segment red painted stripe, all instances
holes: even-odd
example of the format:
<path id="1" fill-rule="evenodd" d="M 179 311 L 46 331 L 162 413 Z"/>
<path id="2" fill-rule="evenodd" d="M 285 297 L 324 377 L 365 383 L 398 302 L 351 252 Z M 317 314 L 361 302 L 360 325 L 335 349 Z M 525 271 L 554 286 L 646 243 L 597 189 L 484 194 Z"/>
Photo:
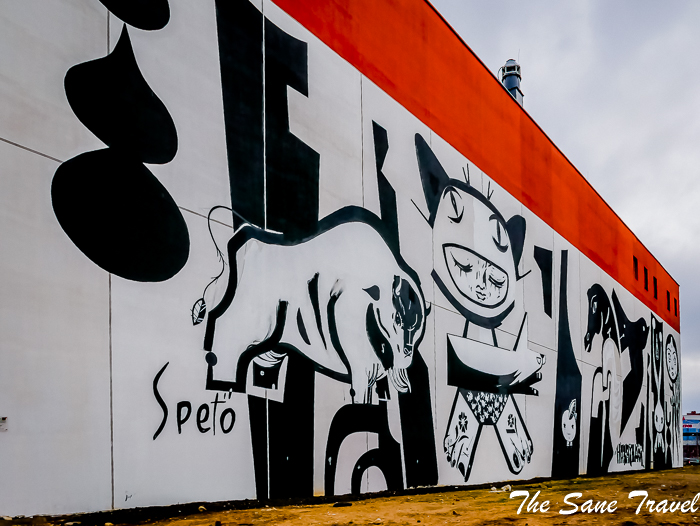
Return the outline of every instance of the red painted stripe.
<path id="1" fill-rule="evenodd" d="M 660 264 L 523 109 L 513 99 L 484 65 L 426 0 L 273 0 L 278 5 L 480 168 L 675 329 L 680 330 L 680 317 L 673 314 L 673 299 L 679 296 L 679 286 Z M 649 292 L 643 288 L 643 267 L 649 268 Z M 639 280 L 635 280 L 633 272 L 633 255 L 639 259 Z M 658 300 L 653 298 L 653 276 L 658 279 Z M 666 308 L 666 290 L 671 292 L 671 309 Z"/>

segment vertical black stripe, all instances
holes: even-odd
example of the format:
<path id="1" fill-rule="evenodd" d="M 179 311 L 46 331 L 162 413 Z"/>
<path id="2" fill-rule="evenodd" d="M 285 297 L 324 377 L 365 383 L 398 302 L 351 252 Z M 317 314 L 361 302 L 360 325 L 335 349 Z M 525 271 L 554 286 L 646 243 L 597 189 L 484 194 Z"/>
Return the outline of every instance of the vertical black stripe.
<path id="1" fill-rule="evenodd" d="M 263 16 L 249 1 L 236 1 L 216 0 L 216 7 L 224 116 L 232 209 L 257 226 L 264 227 L 264 159 L 263 136 Z M 239 227 L 243 220 L 233 213 L 234 228 Z"/>
<path id="2" fill-rule="evenodd" d="M 324 334 L 321 317 L 319 302 L 319 293 L 318 289 L 319 273 L 316 273 L 312 279 L 308 283 L 309 296 L 314 312 L 317 329 L 325 349 L 327 346 Z"/>

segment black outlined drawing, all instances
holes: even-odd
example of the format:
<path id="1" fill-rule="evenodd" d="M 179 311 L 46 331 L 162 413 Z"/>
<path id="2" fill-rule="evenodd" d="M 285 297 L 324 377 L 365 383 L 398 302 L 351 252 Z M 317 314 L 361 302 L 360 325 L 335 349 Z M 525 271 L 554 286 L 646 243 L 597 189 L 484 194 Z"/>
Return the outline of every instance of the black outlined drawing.
<path id="1" fill-rule="evenodd" d="M 559 315 L 557 337 L 557 358 L 556 387 L 554 405 L 554 432 L 552 446 L 552 477 L 559 478 L 572 478 L 579 475 L 579 461 L 581 438 L 581 423 L 580 416 L 582 381 L 582 375 L 575 357 L 571 334 L 568 307 L 568 250 L 561 250 L 560 288 L 559 299 Z"/>
<path id="2" fill-rule="evenodd" d="M 649 328 L 643 317 L 633 323 L 628 319 L 614 290 L 611 295 L 612 303 L 602 285 L 594 284 L 587 292 L 588 305 L 587 330 L 584 336 L 584 349 L 589 353 L 593 351 L 601 353 L 602 365 L 595 370 L 593 380 L 587 468 L 587 473 L 594 475 L 607 473 L 623 433 L 629 424 L 630 418 L 638 402 L 644 377 L 644 352 L 649 334 Z M 623 379 L 621 362 L 624 351 L 630 364 L 630 369 Z M 600 334 L 601 349 L 593 348 L 594 338 Z M 641 438 L 638 433 L 634 433 L 638 441 Z"/>
<path id="3" fill-rule="evenodd" d="M 448 463 L 460 471 L 465 481 L 469 478 L 476 449 L 483 425 L 494 425 L 508 468 L 517 475 L 530 460 L 533 449 L 532 441 L 512 393 L 538 394 L 532 385 L 541 379 L 540 370 L 546 359 L 542 355 L 527 348 L 527 318 L 525 314 L 513 351 L 499 347 L 495 330 L 515 307 L 515 282 L 523 277 L 518 270 L 525 237 L 525 219 L 517 214 L 506 221 L 490 199 L 472 186 L 469 181 L 450 178 L 422 136 L 416 133 L 415 144 L 422 185 L 429 213 L 427 220 L 433 229 L 434 257 L 433 279 L 438 288 L 451 304 L 466 320 L 463 335 L 447 335 L 448 384 L 458 387 L 443 444 Z M 492 330 L 493 345 L 470 339 L 467 334 L 470 323 Z"/>
<path id="4" fill-rule="evenodd" d="M 260 367 L 270 369 L 281 362 L 287 354 L 275 349 L 294 350 L 313 362 L 317 370 L 333 378 L 351 384 L 352 401 L 371 404 L 375 383 L 385 376 L 399 393 L 410 389 L 406 370 L 411 363 L 414 349 L 423 337 L 426 309 L 417 278 L 400 257 L 391 251 L 379 232 L 381 224 L 376 216 L 361 208 L 347 207 L 323 219 L 318 235 L 298 243 L 288 241 L 284 236 L 250 226 L 241 227 L 228 244 L 228 258 L 232 273 L 222 301 L 209 313 L 204 348 L 215 356 L 209 355 L 209 388 L 245 392 L 247 365 L 252 361 Z M 229 375 L 227 381 L 215 377 L 213 363 Z M 358 327 L 364 328 L 365 336 L 359 339 L 353 335 Z M 225 368 L 221 367 L 222 358 L 230 363 Z M 240 252 L 242 264 L 236 263 Z"/>

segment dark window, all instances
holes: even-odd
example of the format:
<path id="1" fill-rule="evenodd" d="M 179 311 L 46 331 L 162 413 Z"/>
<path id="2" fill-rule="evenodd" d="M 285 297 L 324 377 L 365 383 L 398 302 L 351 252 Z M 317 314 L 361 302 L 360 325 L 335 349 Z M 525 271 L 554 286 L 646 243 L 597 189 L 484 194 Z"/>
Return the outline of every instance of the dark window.
<path id="1" fill-rule="evenodd" d="M 667 310 L 671 311 L 670 310 L 670 293 L 668 290 L 666 295 L 667 303 Z"/>
<path id="2" fill-rule="evenodd" d="M 648 291 L 649 290 L 648 285 L 648 271 L 646 267 L 644 267 L 644 289 Z"/>
<path id="3" fill-rule="evenodd" d="M 653 277 L 653 288 L 654 298 L 656 299 L 658 298 L 657 289 L 657 278 L 655 277 Z"/>
<path id="4" fill-rule="evenodd" d="M 634 257 L 633 255 L 633 267 L 635 280 L 638 280 L 638 260 L 635 255 Z"/>
<path id="5" fill-rule="evenodd" d="M 674 315 L 677 316 L 678 316 L 678 309 L 677 300 L 675 297 L 673 302 L 674 304 Z"/>

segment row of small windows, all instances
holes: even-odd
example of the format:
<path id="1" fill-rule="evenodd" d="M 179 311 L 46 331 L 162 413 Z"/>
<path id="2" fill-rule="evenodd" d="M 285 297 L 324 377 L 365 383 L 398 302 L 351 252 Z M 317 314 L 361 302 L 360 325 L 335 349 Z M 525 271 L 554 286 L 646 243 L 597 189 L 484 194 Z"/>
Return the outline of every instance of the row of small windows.
<path id="1" fill-rule="evenodd" d="M 633 255 L 633 267 L 635 280 L 639 280 L 639 266 L 637 257 Z M 644 281 L 644 288 L 647 292 L 649 289 L 649 279 L 648 270 L 645 266 L 643 269 Z M 653 295 L 654 299 L 658 299 L 658 289 L 657 278 L 653 276 Z M 671 298 L 670 293 L 667 289 L 666 294 L 667 311 L 671 311 Z M 677 298 L 673 298 L 673 311 L 675 316 L 678 316 L 678 303 Z"/>

